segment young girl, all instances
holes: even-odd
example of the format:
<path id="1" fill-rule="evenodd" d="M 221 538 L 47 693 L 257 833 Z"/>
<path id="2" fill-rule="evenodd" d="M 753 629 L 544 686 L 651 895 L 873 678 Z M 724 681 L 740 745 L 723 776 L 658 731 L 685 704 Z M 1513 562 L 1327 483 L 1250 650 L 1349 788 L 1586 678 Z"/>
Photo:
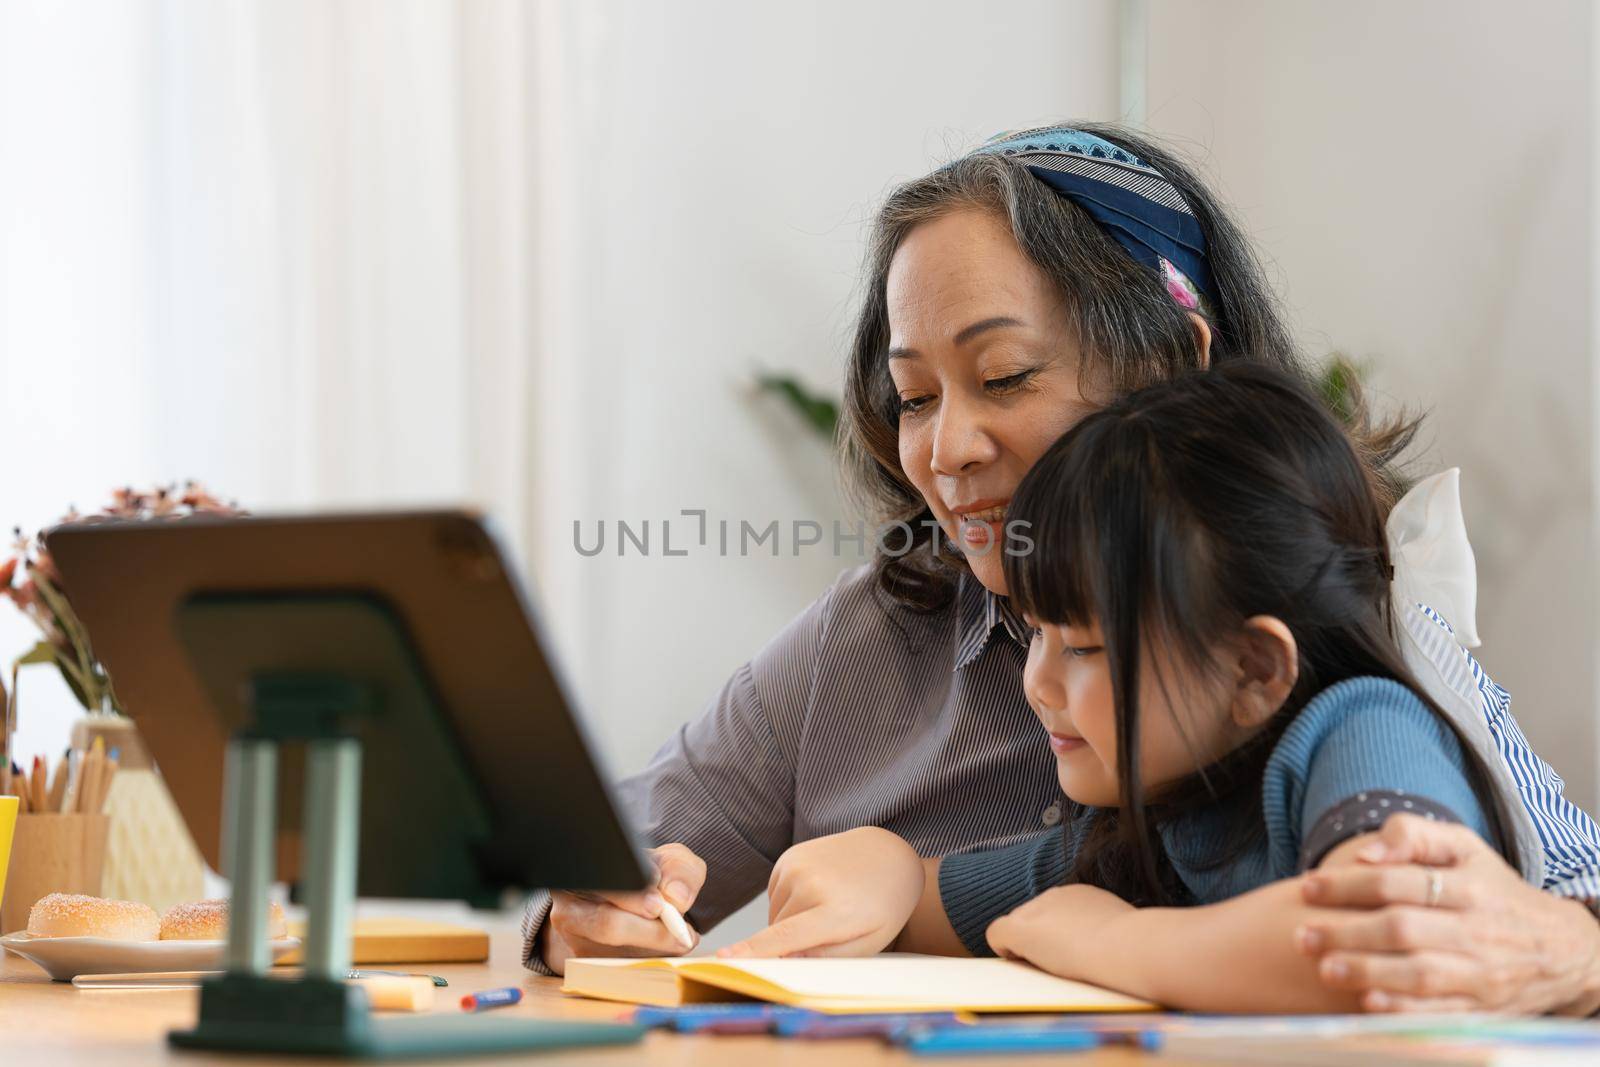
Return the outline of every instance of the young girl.
<path id="1" fill-rule="evenodd" d="M 991 923 L 987 937 L 992 950 L 1061 974 L 1135 993 L 1175 1008 L 1218 1011 L 1357 1010 L 1357 1004 L 1318 982 L 1313 963 L 1295 952 L 1293 932 L 1315 913 L 1304 903 L 1297 876 L 1314 867 L 1357 861 L 1370 833 L 1396 812 L 1457 823 L 1510 852 L 1484 768 L 1409 674 L 1391 631 L 1391 572 L 1380 505 L 1355 450 L 1316 397 L 1281 373 L 1242 363 L 1146 388 L 1081 421 L 1022 480 L 1007 519 L 1027 523 L 1033 549 L 1006 559 L 1009 590 L 1034 631 L 1023 683 L 1030 704 L 1047 729 L 1063 790 L 1077 805 L 1057 852 L 1036 859 L 1035 879 L 1061 883 Z M 986 887 L 967 883 L 951 912 L 983 910 Z M 1439 904 L 1448 884 L 1434 872 L 1424 902 Z M 1424 906 L 1410 915 L 1418 925 L 1431 919 Z"/>

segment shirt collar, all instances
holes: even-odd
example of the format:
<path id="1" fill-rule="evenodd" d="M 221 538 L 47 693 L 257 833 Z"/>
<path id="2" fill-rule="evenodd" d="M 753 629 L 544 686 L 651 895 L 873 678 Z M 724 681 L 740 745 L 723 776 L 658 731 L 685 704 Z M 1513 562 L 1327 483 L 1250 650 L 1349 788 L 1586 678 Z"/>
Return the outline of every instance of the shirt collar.
<path id="1" fill-rule="evenodd" d="M 961 635 L 957 651 L 955 670 L 963 670 L 982 654 L 997 626 L 1001 626 L 1009 637 L 1024 649 L 1029 645 L 1027 628 L 1010 606 L 1008 599 L 994 594 L 969 573 L 963 574 L 958 594 Z"/>

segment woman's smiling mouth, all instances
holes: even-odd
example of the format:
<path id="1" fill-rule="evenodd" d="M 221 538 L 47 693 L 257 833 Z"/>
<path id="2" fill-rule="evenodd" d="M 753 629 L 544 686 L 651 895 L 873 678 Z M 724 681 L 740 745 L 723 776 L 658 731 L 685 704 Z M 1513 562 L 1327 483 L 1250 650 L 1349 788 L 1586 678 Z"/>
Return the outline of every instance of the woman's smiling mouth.
<path id="1" fill-rule="evenodd" d="M 958 524 L 958 538 L 965 547 L 982 550 L 997 541 L 1002 533 L 1009 500 L 995 501 L 979 501 L 952 510 Z"/>

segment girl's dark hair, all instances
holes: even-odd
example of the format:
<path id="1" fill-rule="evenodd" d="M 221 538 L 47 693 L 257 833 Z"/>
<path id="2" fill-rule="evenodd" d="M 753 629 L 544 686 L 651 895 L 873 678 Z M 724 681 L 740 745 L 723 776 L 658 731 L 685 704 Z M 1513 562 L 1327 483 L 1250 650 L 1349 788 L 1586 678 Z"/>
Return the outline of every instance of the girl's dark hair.
<path id="1" fill-rule="evenodd" d="M 1120 809 L 1098 811 L 1078 855 L 1076 877 L 1137 901 L 1173 902 L 1173 882 L 1155 831 L 1161 822 L 1197 804 L 1242 803 L 1258 809 L 1264 767 L 1276 739 L 1315 694 L 1344 679 L 1372 675 L 1408 685 L 1447 725 L 1450 719 L 1427 697 L 1407 667 L 1395 637 L 1384 507 L 1357 450 L 1319 399 L 1295 376 L 1257 364 L 1237 362 L 1136 391 L 1076 424 L 1024 477 L 1008 510 L 1008 523 L 1023 523 L 1032 550 L 1006 555 L 1004 566 L 1012 603 L 1039 621 L 1101 627 L 1116 709 Z M 1252 743 L 1146 802 L 1137 766 L 1141 728 L 1140 683 L 1147 647 L 1161 647 L 1180 672 L 1212 670 L 1215 642 L 1257 615 L 1275 616 L 1289 628 L 1298 647 L 1299 677 L 1285 704 Z M 1472 784 L 1489 814 L 1497 848 L 1518 862 L 1486 769 L 1463 739 Z M 1163 673 L 1158 681 L 1173 693 L 1177 684 Z"/>
<path id="2" fill-rule="evenodd" d="M 909 552 L 897 532 L 894 555 L 880 552 L 876 562 L 880 587 L 897 602 L 918 612 L 934 612 L 949 605 L 964 559 L 936 534 L 930 508 L 901 469 L 898 450 L 899 405 L 886 360 L 890 341 L 885 284 L 892 259 L 907 234 L 918 225 L 962 208 L 985 208 L 1006 219 L 1021 250 L 1055 284 L 1085 357 L 1083 373 L 1122 392 L 1197 368 L 1201 362 L 1188 312 L 1172 300 L 1158 274 L 1137 262 L 1080 207 L 1053 192 L 1015 160 L 999 155 L 972 155 L 895 189 L 877 214 L 868 248 L 865 287 L 847 371 L 841 439 L 846 476 L 855 499 L 880 523 L 906 522 L 913 533 Z M 1204 234 L 1214 291 L 1210 303 L 1213 365 L 1247 359 L 1299 374 L 1294 342 L 1251 244 L 1191 167 L 1159 144 L 1117 125 L 1075 122 L 1072 127 L 1099 136 L 1141 157 L 1168 178 L 1188 202 Z M 1393 443 L 1374 438 L 1374 470 L 1379 470 Z"/>

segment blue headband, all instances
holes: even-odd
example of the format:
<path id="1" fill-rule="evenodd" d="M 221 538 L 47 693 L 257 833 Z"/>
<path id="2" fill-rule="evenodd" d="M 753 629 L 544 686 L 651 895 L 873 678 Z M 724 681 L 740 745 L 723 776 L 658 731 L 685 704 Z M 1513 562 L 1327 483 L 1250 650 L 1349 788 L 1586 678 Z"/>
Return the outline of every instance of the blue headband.
<path id="1" fill-rule="evenodd" d="M 1127 151 L 1100 137 L 1067 127 L 1051 127 L 999 134 L 971 154 L 1002 154 L 1024 165 L 1035 177 L 1087 211 L 1103 229 L 1138 261 L 1159 272 L 1180 301 L 1170 272 L 1173 268 L 1206 299 L 1215 302 L 1203 233 L 1191 209 L 1177 188 L 1153 167 Z"/>

